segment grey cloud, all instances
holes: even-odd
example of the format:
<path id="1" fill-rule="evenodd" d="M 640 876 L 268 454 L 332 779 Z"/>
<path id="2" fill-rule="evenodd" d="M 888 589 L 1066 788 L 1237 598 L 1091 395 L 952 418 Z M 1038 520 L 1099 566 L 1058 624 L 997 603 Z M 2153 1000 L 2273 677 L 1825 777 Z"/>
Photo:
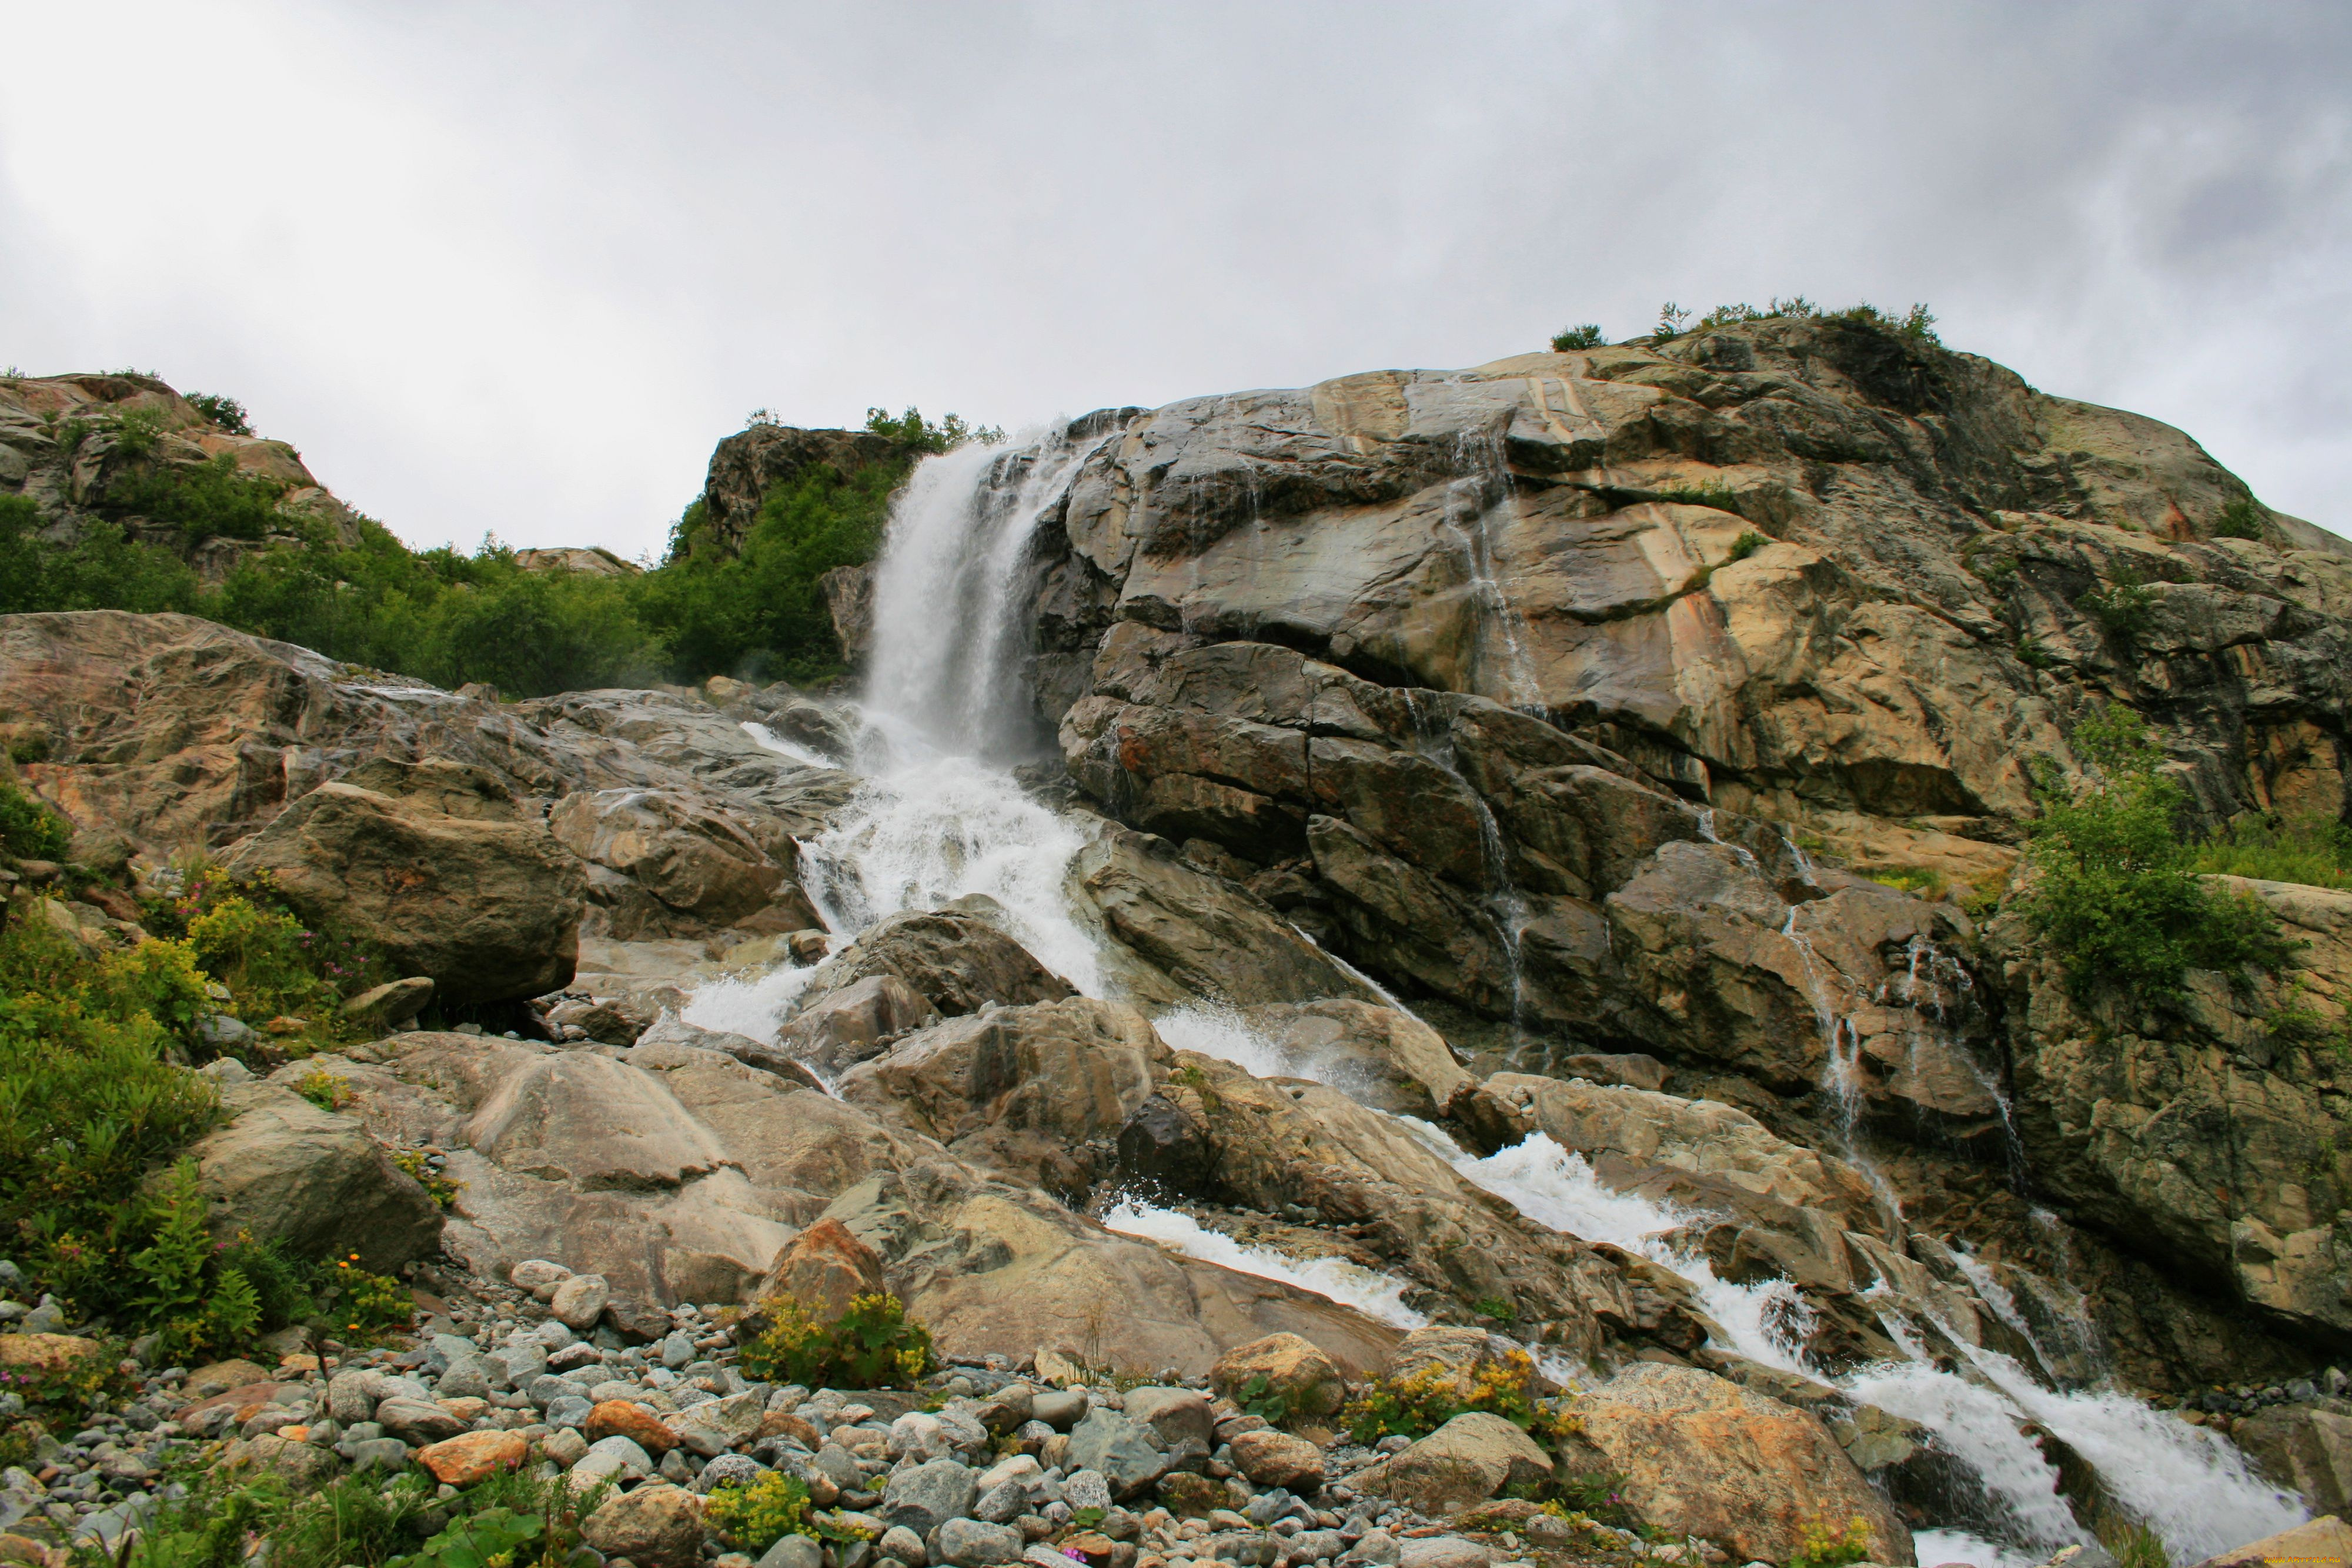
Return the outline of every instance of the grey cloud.
<path id="1" fill-rule="evenodd" d="M 409 536 L 656 548 L 714 441 L 757 404 L 804 423 L 851 421 L 886 401 L 1003 423 L 1397 364 L 1456 365 L 1524 350 L 1571 320 L 1637 332 L 1669 297 L 1695 308 L 1801 291 L 1825 302 L 1934 303 L 1949 342 L 2001 359 L 2046 389 L 2145 411 L 2191 430 L 2273 503 L 2338 528 L 2352 434 L 2338 417 L 2352 298 L 2352 11 L 2284 2 L 2255 7 L 1810 5 L 793 5 L 231 8 L 189 25 L 184 8 L 30 9 L 17 27 L 41 65 L 0 90 L 0 356 L 37 369 L 137 360 L 184 382 L 237 392 L 346 496 Z M 135 195 L 157 180 L 202 181 L 214 196 L 145 223 Z M 124 126 L 92 143 L 92 105 Z"/>

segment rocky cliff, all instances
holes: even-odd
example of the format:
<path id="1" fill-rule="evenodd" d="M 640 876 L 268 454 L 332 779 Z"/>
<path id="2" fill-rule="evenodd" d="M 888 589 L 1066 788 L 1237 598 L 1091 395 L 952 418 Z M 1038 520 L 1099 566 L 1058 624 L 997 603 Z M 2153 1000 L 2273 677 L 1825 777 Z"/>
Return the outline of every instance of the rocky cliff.
<path id="1" fill-rule="evenodd" d="M 2001 368 L 1860 322 L 1755 321 L 1674 340 L 1095 413 L 1037 446 L 940 458 L 908 492 L 878 568 L 833 586 L 845 645 L 874 647 L 875 686 L 862 706 L 735 683 L 499 703 L 348 666 L 187 618 L 95 612 L 0 619 L 0 703 L 33 786 L 73 819 L 77 857 L 155 876 L 171 852 L 204 846 L 403 947 L 450 1010 L 331 1061 L 361 1091 L 345 1132 L 445 1149 L 460 1194 L 435 1269 L 496 1282 L 548 1259 L 604 1282 L 616 1335 L 650 1304 L 753 1298 L 797 1237 L 835 1221 L 951 1351 L 1202 1375 L 1241 1342 L 1294 1333 L 1360 1379 L 1426 1322 L 1523 1342 L 1580 1384 L 1587 1469 L 1636 1471 L 1646 1507 L 1728 1542 L 1749 1513 L 1783 1521 L 1749 1550 L 1788 1558 L 1806 1500 L 1864 1499 L 1879 1561 L 1906 1561 L 1907 1519 L 2048 1545 L 2103 1520 L 2139 1521 L 2181 1550 L 2286 1516 L 2209 1427 L 2246 1424 L 2275 1475 L 2326 1507 L 2352 1306 L 2352 1232 L 2342 1229 L 2352 1073 L 2334 1047 L 2352 991 L 2352 894 L 2251 883 L 2304 945 L 2275 978 L 2195 975 L 2183 997 L 2078 1002 L 2024 934 L 2012 896 L 2034 754 L 2072 766 L 2067 734 L 2095 704 L 2124 702 L 2154 719 L 2200 812 L 2346 815 L 2352 546 L 2272 512 L 2178 431 L 2036 392 Z M 797 464 L 856 460 L 803 432 L 723 446 L 707 507 L 734 517 Z M 1013 774 L 926 741 L 1007 693 L 1059 754 Z M 1701 1431 L 1737 1434 L 1759 1477 L 1701 1487 L 1656 1460 Z M 291 1192 L 238 1197 L 248 1223 L 311 1224 Z M 1350 1483 L 1441 1508 L 1403 1461 Z"/>

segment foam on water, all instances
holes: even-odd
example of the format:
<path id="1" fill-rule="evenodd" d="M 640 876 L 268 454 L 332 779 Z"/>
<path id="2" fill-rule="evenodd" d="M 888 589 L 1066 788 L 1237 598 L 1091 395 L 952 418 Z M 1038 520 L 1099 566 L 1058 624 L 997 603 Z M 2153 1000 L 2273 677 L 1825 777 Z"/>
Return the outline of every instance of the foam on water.
<path id="1" fill-rule="evenodd" d="M 1407 1281 L 1334 1258 L 1298 1260 L 1267 1248 L 1248 1245 L 1201 1226 L 1186 1214 L 1132 1198 L 1123 1198 L 1102 1216 L 1105 1227 L 1123 1234 L 1150 1239 L 1173 1250 L 1241 1272 L 1284 1282 L 1327 1297 L 1408 1331 L 1425 1325 L 1430 1320 L 1403 1302 Z"/>

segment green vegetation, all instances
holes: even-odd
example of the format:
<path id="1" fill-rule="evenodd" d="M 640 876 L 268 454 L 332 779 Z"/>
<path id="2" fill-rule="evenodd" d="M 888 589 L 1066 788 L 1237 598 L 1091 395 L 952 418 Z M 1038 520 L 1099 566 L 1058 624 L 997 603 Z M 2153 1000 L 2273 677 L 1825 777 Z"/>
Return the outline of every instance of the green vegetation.
<path id="1" fill-rule="evenodd" d="M 1683 331 L 1692 314 L 1689 310 L 1669 300 L 1661 307 L 1658 321 L 1654 330 L 1654 340 L 1661 343 L 1670 340 Z"/>
<path id="2" fill-rule="evenodd" d="M 1768 537 L 1751 529 L 1743 531 L 1735 540 L 1727 558 L 1729 562 L 1743 561 L 1771 542 Z"/>
<path id="3" fill-rule="evenodd" d="M 189 1494 L 157 1510 L 129 1562 L 138 1568 L 236 1568 L 266 1552 L 270 1568 L 573 1568 L 591 1560 L 582 1551 L 580 1525 L 610 1493 L 605 1483 L 573 1497 L 562 1479 L 504 1472 L 442 1500 L 428 1475 L 414 1470 L 384 1483 L 380 1477 L 345 1477 L 307 1494 L 274 1474 L 247 1479 L 201 1469 L 188 1476 Z"/>
<path id="4" fill-rule="evenodd" d="M 145 901 L 141 923 L 147 931 L 184 945 L 196 967 L 227 988 L 234 1000 L 225 1010 L 255 1026 L 282 1016 L 303 1016 L 312 1021 L 303 1039 L 279 1044 L 281 1054 L 297 1055 L 342 1039 L 339 1008 L 342 998 L 393 977 L 380 957 L 363 943 L 299 919 L 268 876 L 235 877 L 215 864 L 183 866 L 181 889 L 175 895 Z"/>
<path id="5" fill-rule="evenodd" d="M 17 859 L 62 860 L 70 841 L 70 829 L 63 817 L 10 779 L 0 778 L 0 851 Z"/>
<path id="6" fill-rule="evenodd" d="M 2191 867 L 2198 872 L 2352 890 L 2352 825 L 2316 815 L 2289 821 L 2277 817 L 2251 816 L 2239 820 L 2197 847 L 2191 857 Z"/>
<path id="7" fill-rule="evenodd" d="M 1871 1531 L 1867 1520 L 1857 1514 L 1840 1526 L 1817 1521 L 1807 1525 L 1798 1552 L 1790 1560 L 1790 1568 L 1842 1568 L 1869 1560 L 1872 1544 Z"/>
<path id="8" fill-rule="evenodd" d="M 200 392 L 184 393 L 184 400 L 218 428 L 232 434 L 248 436 L 254 434 L 245 407 L 238 400 L 222 395 Z"/>
<path id="9" fill-rule="evenodd" d="M 1865 302 L 1834 312 L 1824 311 L 1801 295 L 1788 299 L 1773 298 L 1764 310 L 1744 303 L 1718 306 L 1699 319 L 1693 329 L 1701 331 L 1744 322 L 1788 319 L 1816 319 L 1853 322 L 1939 347 L 1940 340 L 1935 330 L 1937 318 L 1925 303 L 1916 303 L 1899 315 Z M 1662 312 L 1659 332 L 1662 339 L 1676 335 L 1688 313 L 1670 304 Z"/>
<path id="10" fill-rule="evenodd" d="M 341 1338 L 367 1337 L 409 1317 L 413 1301 L 400 1282 L 360 1271 L 355 1258 L 327 1265 L 242 1238 L 224 1247 L 207 1232 L 205 1204 L 184 1152 L 215 1124 L 219 1105 L 211 1082 L 173 1066 L 211 1054 L 198 1024 L 215 1009 L 264 1019 L 299 1004 L 328 1022 L 253 1049 L 257 1057 L 298 1055 L 333 1035 L 341 993 L 372 978 L 355 946 L 294 923 L 268 886 L 193 871 L 182 897 L 148 900 L 140 912 L 152 936 L 126 949 L 91 946 L 83 906 L 23 893 L 8 903 L 0 934 L 0 1249 L 27 1270 L 35 1289 L 57 1292 L 79 1318 L 96 1319 L 126 1334 L 158 1334 L 166 1360 L 231 1354 L 262 1333 L 320 1318 Z M 14 783 L 0 783 L 0 807 L 20 822 L 30 801 Z M 304 1083 L 314 1101 L 341 1099 L 331 1084 Z M 29 846 L 13 831 L 6 848 L 21 856 Z"/>
<path id="11" fill-rule="evenodd" d="M 152 410 L 56 423 L 55 437 L 66 454 L 103 430 L 121 460 L 73 542 L 40 538 L 46 519 L 28 498 L 0 496 L 0 613 L 106 608 L 197 613 L 249 632 L 298 643 L 347 663 L 414 675 L 450 688 L 479 681 L 513 698 L 610 685 L 698 680 L 711 674 L 811 681 L 841 672 L 842 658 L 817 579 L 830 569 L 870 561 L 879 544 L 890 498 L 920 455 L 1003 436 L 950 414 L 935 423 L 912 407 L 897 415 L 872 408 L 866 427 L 893 442 L 901 455 L 844 476 L 817 468 L 770 494 L 736 554 L 710 536 L 699 500 L 675 525 L 666 562 L 633 577 L 527 572 L 493 536 L 469 555 L 448 547 L 414 552 L 373 519 L 358 518 L 354 543 L 318 518 L 283 508 L 284 483 L 240 472 L 226 454 L 198 465 L 151 462 L 162 424 Z M 215 589 L 205 589 L 182 555 L 214 538 L 274 544 L 247 554 Z M 223 428 L 239 429 L 245 413 L 233 399 L 213 398 L 198 405 Z"/>
<path id="12" fill-rule="evenodd" d="M 810 1519 L 810 1501 L 806 1485 L 789 1474 L 773 1470 L 746 1486 L 733 1485 L 719 1488 L 709 1494 L 705 1508 L 706 1521 L 735 1548 L 758 1556 L 788 1533 L 815 1537 L 819 1532 Z"/>
<path id="13" fill-rule="evenodd" d="M 903 1302 L 890 1294 L 856 1296 L 843 1314 L 825 1322 L 789 1296 L 773 1297 L 761 1304 L 769 1325 L 742 1348 L 740 1359 L 745 1375 L 760 1380 L 801 1384 L 813 1387 L 864 1388 L 909 1385 L 938 1365 L 932 1336 L 927 1327 L 906 1319 Z"/>
<path id="14" fill-rule="evenodd" d="M 1552 350 L 1561 352 L 1601 347 L 1603 340 L 1601 328 L 1596 323 L 1586 323 L 1565 329 L 1552 337 L 1550 342 Z"/>
<path id="15" fill-rule="evenodd" d="M 1531 1356 L 1517 1350 L 1505 1358 L 1480 1364 L 1465 1393 L 1451 1368 L 1432 1364 L 1402 1377 L 1384 1377 L 1371 1384 L 1339 1411 L 1339 1419 L 1357 1442 L 1369 1446 L 1391 1434 L 1416 1438 L 1434 1430 L 1456 1416 L 1475 1410 L 1498 1415 L 1543 1438 L 1555 1436 L 1561 1418 L 1538 1402 L 1535 1393 L 1536 1371 Z"/>
<path id="16" fill-rule="evenodd" d="M 2023 905 L 2031 926 L 2063 963 L 2076 995 L 2160 996 L 2179 992 L 2189 968 L 2276 970 L 2292 951 L 2267 909 L 2253 899 L 2221 891 L 2198 879 L 2193 853 L 2177 826 L 2188 799 L 2180 785 L 2159 770 L 2165 758 L 2137 713 L 2117 704 L 2079 724 L 2071 740 L 2090 773 L 2084 784 L 2071 789 L 2050 758 L 2034 758 L 2032 769 L 2042 814 L 2032 825 L 2028 855 L 2039 875 Z"/>
<path id="17" fill-rule="evenodd" d="M 2127 644 L 2135 641 L 2149 625 L 2158 597 L 2137 570 L 2120 562 L 2111 570 L 2108 588 L 2088 591 L 2074 601 L 2075 607 L 2090 616 L 2112 637 Z"/>
<path id="18" fill-rule="evenodd" d="M 2242 497 L 2228 503 L 2211 527 L 2211 537 L 2261 541 L 2265 537 L 2261 509 L 2249 497 Z"/>

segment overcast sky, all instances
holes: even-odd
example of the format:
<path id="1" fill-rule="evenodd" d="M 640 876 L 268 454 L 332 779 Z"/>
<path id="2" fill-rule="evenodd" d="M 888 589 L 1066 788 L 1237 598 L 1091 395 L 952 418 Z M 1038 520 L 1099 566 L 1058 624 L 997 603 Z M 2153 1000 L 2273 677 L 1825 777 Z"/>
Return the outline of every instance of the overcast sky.
<path id="1" fill-rule="evenodd" d="M 2186 428 L 2275 507 L 2352 532 L 2352 5 L 1464 4 L 691 5 L 0 4 L 0 360 L 35 374 L 131 365 L 247 402 L 261 432 L 294 442 L 326 485 L 413 542 L 603 543 L 629 555 L 657 549 L 719 439 L 761 405 L 790 423 L 857 423 L 873 402 L 1003 423 L 1391 366 L 1459 367 L 1527 350 L 1575 320 L 1632 336 L 1671 298 L 1696 308 L 1801 291 L 1823 303 L 1932 304 L 1947 342 L 2001 360 L 2043 390 L 2141 411 Z"/>

